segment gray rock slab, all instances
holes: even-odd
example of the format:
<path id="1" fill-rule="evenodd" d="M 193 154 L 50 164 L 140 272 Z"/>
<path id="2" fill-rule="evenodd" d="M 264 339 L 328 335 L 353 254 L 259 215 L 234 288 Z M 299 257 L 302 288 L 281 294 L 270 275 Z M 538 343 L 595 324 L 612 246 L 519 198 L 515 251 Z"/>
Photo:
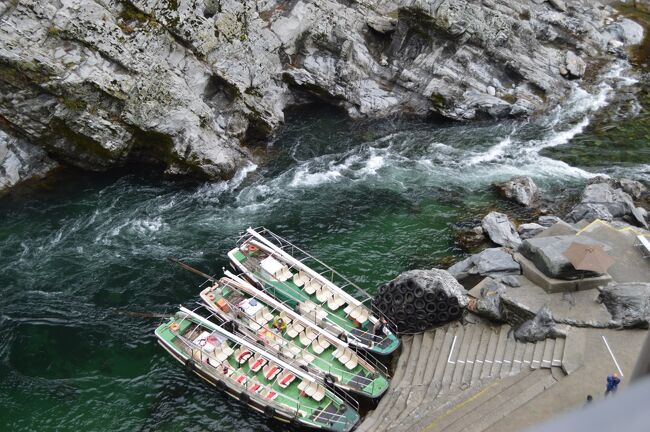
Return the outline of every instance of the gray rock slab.
<path id="1" fill-rule="evenodd" d="M 566 235 L 564 236 L 555 236 L 535 238 L 524 240 L 518 250 L 522 255 L 534 263 L 539 270 L 549 277 L 559 279 L 576 279 L 582 277 L 587 277 L 598 276 L 597 273 L 579 270 L 576 270 L 569 260 L 563 254 L 573 242 L 589 245 L 600 245 L 606 252 L 612 249 L 607 245 L 591 238 L 587 235 L 581 235 L 579 239 L 576 236 Z"/>
<path id="2" fill-rule="evenodd" d="M 482 219 L 481 226 L 490 239 L 496 244 L 512 248 L 516 248 L 521 244 L 521 240 L 514 226 L 506 214 L 496 212 L 491 212 Z"/>

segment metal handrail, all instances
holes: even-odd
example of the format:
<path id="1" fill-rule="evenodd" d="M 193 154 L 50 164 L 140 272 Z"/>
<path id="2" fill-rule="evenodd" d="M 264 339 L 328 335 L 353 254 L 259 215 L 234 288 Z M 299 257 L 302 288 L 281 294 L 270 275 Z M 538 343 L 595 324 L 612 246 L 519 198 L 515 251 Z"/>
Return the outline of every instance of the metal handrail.
<path id="1" fill-rule="evenodd" d="M 361 380 L 374 383 L 374 380 L 366 377 L 361 376 L 337 367 L 331 362 L 326 360 L 330 366 L 327 371 L 322 371 L 330 373 L 334 371 L 340 372 L 339 375 L 348 377 L 350 380 L 354 377 L 360 378 Z M 281 310 L 268 304 L 264 300 L 260 300 L 255 294 L 251 295 L 232 285 L 228 284 L 229 288 L 230 288 L 249 298 L 253 298 L 260 303 L 264 305 L 270 310 L 272 314 L 277 315 L 281 314 Z M 387 368 L 373 357 L 371 360 L 361 357 L 361 359 L 377 370 L 386 375 L 388 374 Z M 285 346 L 289 345 L 297 347 L 301 352 L 305 352 L 311 356 L 312 355 L 307 349 L 300 346 L 292 340 L 288 340 L 282 337 L 281 339 L 284 343 Z M 227 304 L 234 310 L 238 307 L 231 302 L 227 298 L 222 297 Z M 246 325 L 244 321 L 239 318 L 235 318 L 240 322 L 250 329 L 251 331 L 255 332 L 257 331 L 249 327 L 251 325 Z M 308 338 L 310 344 L 319 337 L 317 336 L 312 339 Z M 217 316 L 212 312 L 210 311 L 211 316 Z M 314 368 L 321 371 L 322 369 Z M 279 303 L 284 304 L 284 302 Z"/>
<path id="2" fill-rule="evenodd" d="M 330 271 L 332 275 L 330 279 L 333 283 L 334 275 L 346 282 L 346 286 L 349 285 L 353 287 L 359 292 L 363 293 L 367 298 L 372 299 L 371 295 L 348 278 L 331 267 L 318 258 L 312 255 L 285 239 L 276 234 L 264 227 L 257 227 L 252 229 L 262 235 L 266 233 L 275 239 L 279 247 L 284 250 L 283 242 L 284 243 L 292 248 L 292 252 L 290 255 L 294 256 L 294 251 L 297 250 L 304 255 L 304 258 L 298 260 L 302 262 L 307 259 L 313 260 L 323 267 Z M 396 329 L 397 327 L 388 316 L 377 308 L 371 308 L 371 311 L 377 316 L 384 319 L 390 326 L 390 328 Z M 244 242 L 250 240 L 252 236 L 244 232 L 240 236 L 236 244 L 239 245 Z M 325 277 L 324 272 L 320 272 L 314 270 L 322 276 Z M 337 283 L 336 285 L 343 289 Z"/>
<path id="3" fill-rule="evenodd" d="M 220 361 L 213 357 L 211 357 L 209 353 L 205 352 L 201 346 L 195 343 L 191 340 L 180 334 L 176 336 L 184 343 L 190 347 L 194 347 L 199 349 L 201 355 L 206 354 L 208 358 L 212 358 L 216 361 L 221 365 L 223 364 L 223 361 Z M 279 406 L 286 406 L 273 401 L 266 400 L 258 396 L 258 394 L 250 391 L 245 387 L 246 392 L 249 393 L 258 400 L 262 401 L 266 404 L 269 403 L 273 403 Z M 338 414 L 328 413 L 328 416 L 336 416 L 339 418 L 345 418 L 345 422 L 338 420 L 332 420 L 338 423 L 348 424 L 350 422 L 343 416 Z M 299 404 L 295 410 L 298 413 L 301 404 L 300 399 L 295 399 L 283 393 L 282 396 L 287 398 Z M 358 403 L 355 399 L 351 399 L 351 403 L 352 407 L 358 410 Z M 248 383 L 250 377 L 245 374 L 245 379 L 244 383 Z M 192 334 L 197 328 L 204 328 L 197 324 L 196 328 L 192 330 Z M 341 399 L 343 399 L 340 394 L 336 393 L 335 396 Z M 227 378 L 225 375 L 223 376 L 231 381 L 235 381 L 228 376 Z M 211 317 L 215 316 L 210 310 L 209 312 Z M 188 318 L 184 316 L 181 320 L 181 322 Z M 349 400 L 343 400 L 341 402 L 347 403 Z M 232 342 L 236 344 L 235 348 L 239 347 L 239 344 Z M 210 375 L 214 375 L 210 372 L 212 371 L 207 370 Z M 203 369 L 203 365 L 201 361 L 200 365 Z M 196 307 L 193 312 L 200 308 Z M 233 367 L 229 363 L 228 364 L 229 367 Z M 203 305 L 199 306 L 203 308 Z M 293 366 L 290 362 L 289 364 Z M 291 409 L 290 407 L 287 408 Z M 309 421 L 311 420 L 307 419 Z"/>
<path id="4" fill-rule="evenodd" d="M 360 330 L 358 334 L 355 334 L 345 329 L 339 324 L 329 318 L 331 314 L 324 309 L 327 302 L 315 302 L 310 299 L 305 299 L 321 307 L 327 314 L 327 315 L 324 319 L 335 326 L 343 330 L 355 339 L 365 343 L 370 339 L 374 344 L 375 340 L 375 336 L 373 332 Z M 288 288 L 289 296 L 293 299 L 301 303 L 305 302 L 306 300 L 297 298 L 290 292 L 294 291 L 284 282 L 278 280 L 279 283 Z M 352 310 L 365 307 L 362 302 L 358 305 L 352 305 Z M 261 275 L 264 279 L 263 282 L 268 285 L 270 282 L 267 277 Z M 317 315 L 314 316 L 314 321 L 317 321 Z M 315 310 L 313 314 L 316 314 Z"/>

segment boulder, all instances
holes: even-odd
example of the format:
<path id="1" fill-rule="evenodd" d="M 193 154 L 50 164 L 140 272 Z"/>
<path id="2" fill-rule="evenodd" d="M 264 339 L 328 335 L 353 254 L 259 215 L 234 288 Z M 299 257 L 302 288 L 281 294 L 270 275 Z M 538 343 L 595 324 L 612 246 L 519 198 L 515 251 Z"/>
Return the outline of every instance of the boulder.
<path id="1" fill-rule="evenodd" d="M 487 278 L 483 283 L 480 292 L 480 296 L 476 301 L 473 307 L 472 311 L 493 321 L 504 322 L 506 321 L 501 301 L 501 296 L 506 290 L 505 286 L 491 278 Z"/>
<path id="2" fill-rule="evenodd" d="M 543 215 L 545 216 L 540 216 L 538 219 L 538 223 L 544 227 L 549 227 L 561 221 L 559 217 L 551 215 Z"/>
<path id="3" fill-rule="evenodd" d="M 532 238 L 523 241 L 518 251 L 525 257 L 534 263 L 537 268 L 549 277 L 557 279 L 565 279 L 570 280 L 585 277 L 591 277 L 598 276 L 598 273 L 580 270 L 576 270 L 563 253 L 574 242 L 585 244 L 589 244 L 600 245 L 606 251 L 612 250 L 610 247 L 585 235 L 581 235 L 577 237 L 573 235 L 563 235 L 559 236 L 553 236 Z"/>
<path id="4" fill-rule="evenodd" d="M 608 183 L 596 183 L 587 185 L 583 192 L 581 202 L 575 206 L 567 216 L 566 219 L 571 222 L 575 223 L 581 220 L 592 221 L 599 219 L 607 221 L 611 221 L 619 219 L 641 226 L 647 229 L 648 225 L 645 219 L 643 211 L 635 207 L 632 197 L 620 188 L 615 189 Z"/>
<path id="5" fill-rule="evenodd" d="M 567 10 L 567 8 L 566 3 L 562 0 L 548 0 L 549 4 L 559 11 L 564 12 L 568 11 Z"/>
<path id="6" fill-rule="evenodd" d="M 540 195 L 539 189 L 532 179 L 530 177 L 522 176 L 517 176 L 505 182 L 495 183 L 494 186 L 502 197 L 517 203 L 526 207 L 531 207 L 538 203 Z"/>
<path id="7" fill-rule="evenodd" d="M 510 287 L 518 287 L 522 286 L 518 278 L 514 276 L 510 275 L 511 276 L 505 276 L 501 278 L 500 279 L 501 283 Z"/>
<path id="8" fill-rule="evenodd" d="M 551 311 L 547 306 L 543 306 L 532 320 L 528 320 L 524 322 L 514 331 L 514 338 L 521 342 L 528 342 L 532 343 L 540 341 L 550 337 L 551 338 L 563 337 L 566 335 L 557 329 Z"/>
<path id="9" fill-rule="evenodd" d="M 544 231 L 547 228 L 537 223 L 526 223 L 520 225 L 518 229 L 519 236 L 523 240 L 531 238 Z"/>
<path id="10" fill-rule="evenodd" d="M 459 280 L 461 280 L 471 275 L 490 276 L 500 276 L 512 274 L 521 274 L 521 266 L 513 259 L 512 255 L 502 248 L 488 248 L 452 266 L 448 270 L 451 274 Z"/>
<path id="11" fill-rule="evenodd" d="M 496 244 L 512 248 L 516 248 L 521 244 L 521 240 L 514 226 L 510 221 L 507 215 L 497 212 L 491 212 L 482 219 L 481 226 L 491 240 Z"/>
<path id="12" fill-rule="evenodd" d="M 414 270 L 403 273 L 393 280 L 381 286 L 373 301 L 373 306 L 379 310 L 397 325 L 398 331 L 402 333 L 409 333 L 425 331 L 437 325 L 443 324 L 460 318 L 469 301 L 464 289 L 448 271 L 436 269 L 430 270 Z"/>
<path id="13" fill-rule="evenodd" d="M 565 65 L 568 77 L 572 79 L 581 78 L 584 74 L 586 70 L 586 63 L 572 51 L 568 51 L 566 54 Z"/>
<path id="14" fill-rule="evenodd" d="M 376 14 L 371 14 L 367 20 L 367 25 L 374 30 L 380 33 L 384 34 L 389 33 L 395 31 L 397 24 L 397 19 L 389 16 L 380 15 Z"/>
<path id="15" fill-rule="evenodd" d="M 599 289 L 600 291 L 598 300 L 604 304 L 612 317 L 613 324 L 625 328 L 649 328 L 650 318 L 650 283 L 646 282 L 634 282 L 632 283 L 624 283 L 610 284 L 607 286 Z"/>
<path id="16" fill-rule="evenodd" d="M 620 186 L 623 191 L 631 196 L 634 200 L 638 200 L 647 192 L 647 188 L 641 183 L 630 179 L 622 178 L 619 181 Z"/>

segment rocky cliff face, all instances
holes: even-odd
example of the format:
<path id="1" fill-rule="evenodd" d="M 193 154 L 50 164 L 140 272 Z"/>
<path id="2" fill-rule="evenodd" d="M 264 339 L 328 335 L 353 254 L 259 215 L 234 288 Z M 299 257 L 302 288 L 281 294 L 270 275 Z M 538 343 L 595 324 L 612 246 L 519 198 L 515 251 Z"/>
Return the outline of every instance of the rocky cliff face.
<path id="1" fill-rule="evenodd" d="M 382 116 L 403 112 L 425 114 L 433 112 L 457 120 L 527 115 L 557 103 L 568 93 L 570 81 L 607 63 L 603 61 L 623 54 L 622 45 L 641 42 L 642 28 L 629 20 L 615 20 L 613 9 L 590 0 L 554 1 L 534 0 L 397 0 L 257 0 L 9 0 L 0 4 L 0 124 L 40 147 L 53 159 L 86 169 L 102 170 L 131 161 L 162 164 L 168 173 L 227 178 L 250 156 L 242 143 L 269 136 L 283 120 L 283 109 L 310 94 L 343 107 L 353 116 Z"/>

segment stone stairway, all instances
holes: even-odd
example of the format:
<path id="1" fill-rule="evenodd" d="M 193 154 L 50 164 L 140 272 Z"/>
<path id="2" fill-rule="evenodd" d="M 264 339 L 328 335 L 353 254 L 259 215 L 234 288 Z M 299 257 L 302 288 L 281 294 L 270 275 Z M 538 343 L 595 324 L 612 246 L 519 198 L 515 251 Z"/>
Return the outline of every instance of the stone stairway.
<path id="1" fill-rule="evenodd" d="M 509 325 L 495 326 L 482 322 L 472 324 L 456 323 L 431 331 L 404 338 L 402 351 L 389 389 L 377 406 L 356 430 L 361 432 L 380 431 L 395 431 L 414 432 L 425 429 L 429 432 L 438 431 L 482 431 L 527 402 L 556 382 L 555 376 L 563 377 L 562 367 L 564 355 L 565 339 L 549 339 L 536 343 L 522 343 L 515 340 Z"/>

